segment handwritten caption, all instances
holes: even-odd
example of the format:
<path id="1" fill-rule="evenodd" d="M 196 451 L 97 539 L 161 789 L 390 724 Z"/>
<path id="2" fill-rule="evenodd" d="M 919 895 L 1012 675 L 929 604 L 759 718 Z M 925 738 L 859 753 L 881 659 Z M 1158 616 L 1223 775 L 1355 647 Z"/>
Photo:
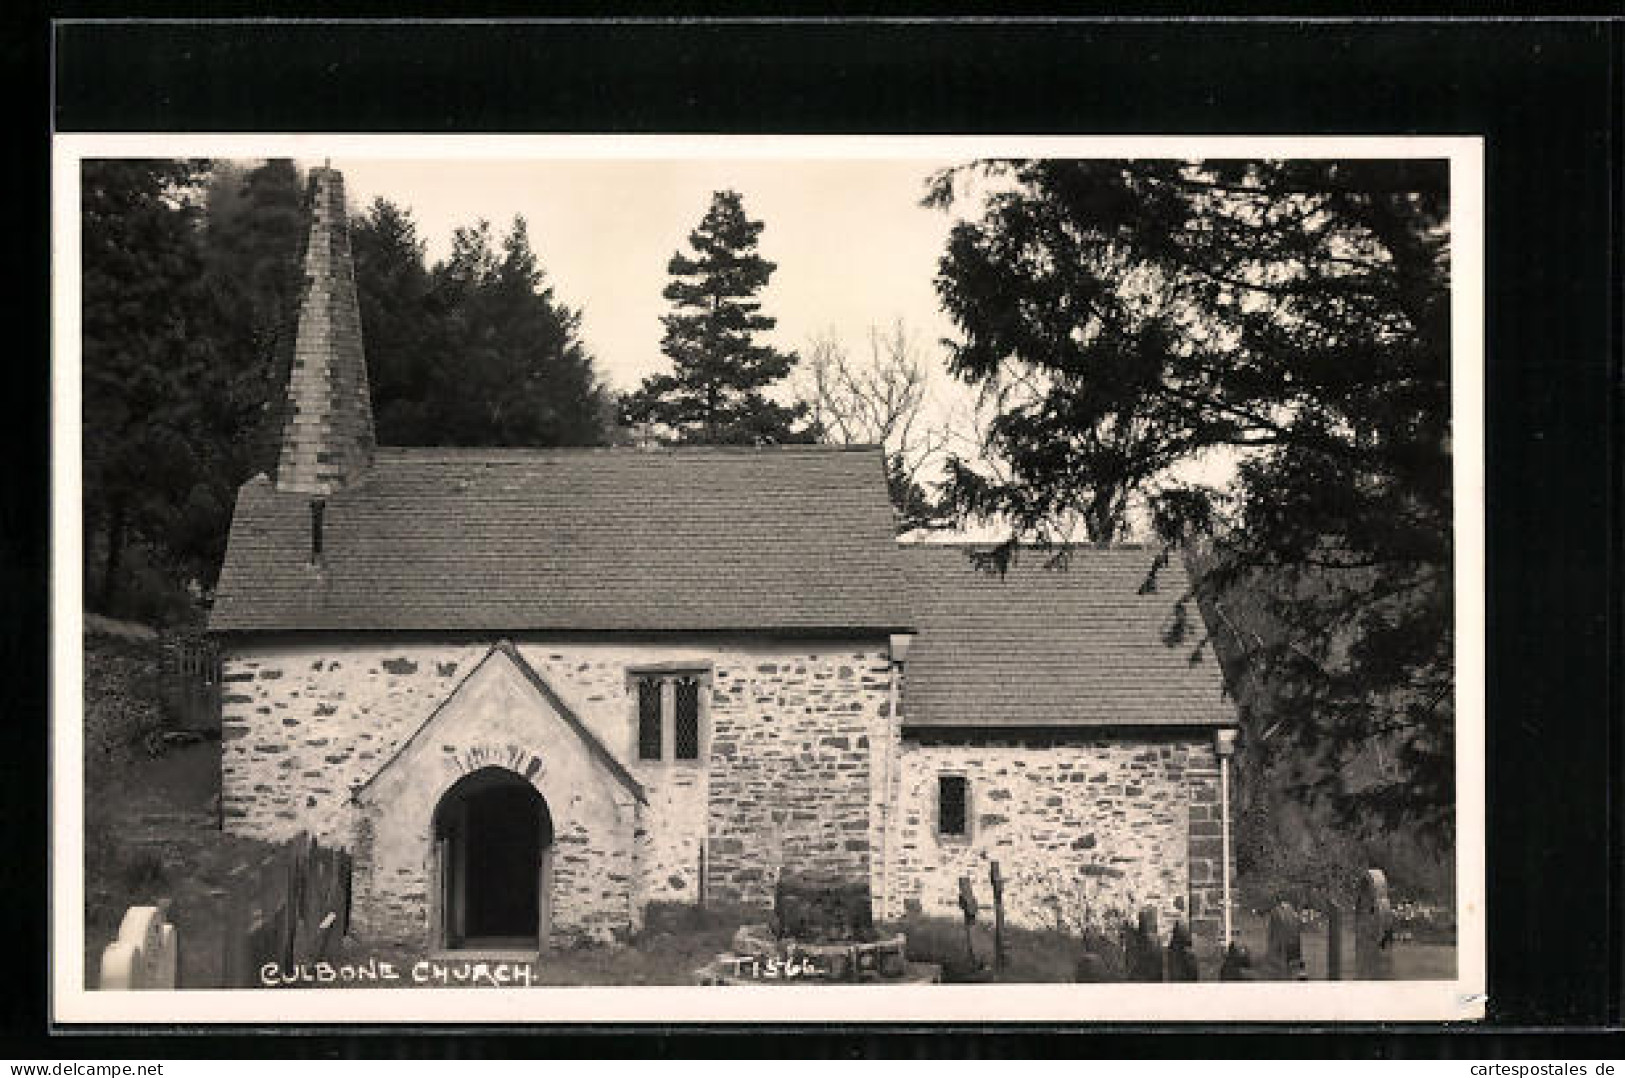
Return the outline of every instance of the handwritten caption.
<path id="1" fill-rule="evenodd" d="M 286 970 L 277 962 L 267 962 L 258 969 L 261 985 L 268 987 L 304 987 L 314 985 L 408 984 L 421 986 L 528 987 L 536 983 L 532 964 L 527 962 L 458 960 L 443 961 L 424 959 L 407 966 L 379 959 L 368 959 L 364 961 L 333 963 L 322 960 L 298 963 Z"/>
<path id="2" fill-rule="evenodd" d="M 822 965 L 810 956 L 793 955 L 787 958 L 780 958 L 776 956 L 731 955 L 719 957 L 719 963 L 733 976 L 741 978 L 768 979 L 826 978 L 831 974 L 830 968 Z"/>

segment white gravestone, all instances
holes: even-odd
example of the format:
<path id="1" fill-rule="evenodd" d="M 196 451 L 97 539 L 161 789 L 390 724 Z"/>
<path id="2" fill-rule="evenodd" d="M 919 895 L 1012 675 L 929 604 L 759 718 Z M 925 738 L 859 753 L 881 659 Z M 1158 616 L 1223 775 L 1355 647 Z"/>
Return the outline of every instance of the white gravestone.
<path id="1" fill-rule="evenodd" d="M 105 950 L 102 957 L 99 986 L 103 989 L 129 990 L 134 989 L 175 989 L 178 966 L 178 937 L 174 926 L 166 921 L 163 910 L 152 906 L 137 906 L 128 910 L 121 924 L 118 936 Z"/>

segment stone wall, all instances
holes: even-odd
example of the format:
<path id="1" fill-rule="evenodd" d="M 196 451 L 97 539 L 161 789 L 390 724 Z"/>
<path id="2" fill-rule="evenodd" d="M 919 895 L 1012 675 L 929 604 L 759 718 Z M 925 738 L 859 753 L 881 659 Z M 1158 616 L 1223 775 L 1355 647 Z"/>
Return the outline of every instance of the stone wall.
<path id="1" fill-rule="evenodd" d="M 1150 905 L 1158 909 L 1166 926 L 1175 918 L 1189 920 L 1201 938 L 1216 939 L 1220 906 L 1217 766 L 1210 733 L 1082 731 L 1047 734 L 910 734 L 904 738 L 898 762 L 898 822 L 891 846 L 884 914 L 895 918 L 912 901 L 930 915 L 959 917 L 958 878 L 969 874 L 985 907 L 991 905 L 990 861 L 998 860 L 1006 880 L 1005 901 L 1008 921 L 1019 926 L 1077 928 Z M 938 777 L 946 773 L 968 778 L 968 835 L 963 839 L 936 834 Z"/>
<path id="2" fill-rule="evenodd" d="M 357 795 L 353 916 L 358 930 L 372 937 L 407 941 L 432 939 L 439 892 L 434 855 L 434 815 L 445 794 L 464 776 L 493 767 L 524 779 L 541 795 L 552 825 L 550 908 L 551 941 L 602 940 L 636 925 L 634 836 L 638 823 L 637 791 L 601 759 L 503 651 L 490 654 L 423 727 L 408 738 Z"/>
<path id="3" fill-rule="evenodd" d="M 766 904 L 780 869 L 869 878 L 872 787 L 868 745 L 886 728 L 890 671 L 885 642 L 608 642 L 577 639 L 521 639 L 517 649 L 583 723 L 641 784 L 648 802 L 633 812 L 627 861 L 633 909 L 652 901 L 706 901 Z M 358 865 L 378 838 L 379 822 L 347 805 L 352 791 L 372 778 L 488 654 L 492 642 L 427 642 L 358 637 L 349 640 L 233 642 L 224 651 L 222 790 L 228 830 L 276 840 L 307 829 L 325 840 L 356 846 Z M 635 752 L 635 671 L 651 669 L 708 671 L 702 761 L 639 762 Z M 384 924 L 420 931 L 429 886 L 429 838 L 420 821 L 409 837 L 417 860 L 396 858 L 387 880 L 374 874 L 366 882 Z M 571 870 L 566 832 L 560 830 L 555 894 Z M 547 752 L 519 738 L 518 747 Z"/>
<path id="4" fill-rule="evenodd" d="M 713 683 L 707 893 L 724 900 L 759 906 L 770 905 L 779 872 L 868 884 L 871 872 L 871 746 L 887 730 L 891 668 L 887 644 L 865 649 L 828 649 L 793 655 L 760 656 L 754 661 L 718 666 Z"/>
<path id="5" fill-rule="evenodd" d="M 711 646 L 520 643 L 520 651 L 627 765 L 648 791 L 650 802 L 640 840 L 642 900 L 694 903 L 703 888 L 706 901 L 767 906 L 780 870 L 870 879 L 871 741 L 887 730 L 890 680 L 889 645 L 875 642 L 729 643 Z M 702 765 L 679 761 L 643 762 L 636 760 L 633 679 L 637 671 L 671 671 L 686 668 L 708 672 L 708 691 L 702 694 L 705 733 Z"/>
<path id="6" fill-rule="evenodd" d="M 306 829 L 325 842 L 346 842 L 351 824 L 347 804 L 351 789 L 369 779 L 393 750 L 451 693 L 489 649 L 489 644 L 404 643 L 388 646 L 325 643 L 227 644 L 222 650 L 222 794 L 225 825 L 230 832 L 278 842 Z"/>

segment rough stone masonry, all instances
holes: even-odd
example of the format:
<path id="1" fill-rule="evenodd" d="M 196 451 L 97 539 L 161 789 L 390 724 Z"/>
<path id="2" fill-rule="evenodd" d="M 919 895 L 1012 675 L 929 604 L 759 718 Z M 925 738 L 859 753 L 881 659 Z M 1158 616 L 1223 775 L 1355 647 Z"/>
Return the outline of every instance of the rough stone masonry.
<path id="1" fill-rule="evenodd" d="M 1236 726 L 1218 671 L 1163 643 L 1180 586 L 1143 588 L 1151 551 L 1077 549 L 1068 573 L 973 573 L 961 549 L 898 545 L 881 448 L 812 446 L 525 449 L 376 448 L 341 176 L 312 169 L 309 243 L 278 470 L 241 487 L 211 617 L 223 667 L 222 798 L 227 829 L 274 840 L 304 830 L 354 853 L 352 924 L 369 935 L 432 948 L 452 942 L 472 888 L 495 894 L 517 877 L 540 897 L 515 936 L 543 946 L 634 931 L 651 902 L 769 905 L 781 874 L 868 885 L 877 919 L 900 917 L 909 906 L 954 917 L 960 875 L 984 887 L 990 861 L 1000 861 L 1013 924 L 1073 928 L 1149 906 L 1212 941 L 1222 919 L 1226 873 L 1215 738 Z M 472 819 L 465 791 L 482 784 L 516 800 L 477 838 L 438 815 L 443 805 Z M 521 834 L 520 877 L 468 867 L 478 857 L 501 859 L 506 830 Z M 938 826 L 945 777 L 962 793 L 963 827 L 951 835 Z M 679 685 L 692 729 L 677 752 Z M 641 736 L 652 713 L 659 753 Z"/>

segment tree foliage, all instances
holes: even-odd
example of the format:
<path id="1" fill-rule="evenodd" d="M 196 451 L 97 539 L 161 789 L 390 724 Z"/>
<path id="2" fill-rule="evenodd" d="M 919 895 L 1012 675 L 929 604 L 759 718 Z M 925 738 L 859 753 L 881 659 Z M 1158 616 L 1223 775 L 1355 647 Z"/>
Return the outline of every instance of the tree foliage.
<path id="1" fill-rule="evenodd" d="M 300 262 L 309 225 L 306 183 L 292 161 L 273 159 L 248 166 L 226 161 L 86 161 L 83 174 L 83 493 L 88 603 L 98 611 L 143 617 L 185 606 L 189 590 L 212 588 L 222 559 L 237 488 L 255 473 L 274 470 L 302 282 Z M 457 231 L 449 258 L 430 269 L 408 210 L 378 201 L 352 227 L 352 246 L 378 429 L 384 445 L 599 445 L 608 438 L 614 408 L 579 337 L 579 314 L 555 300 L 520 219 L 498 242 L 484 223 Z"/>
<path id="2" fill-rule="evenodd" d="M 522 446 L 597 445 L 607 441 L 610 403 L 579 334 L 580 315 L 557 300 L 529 240 L 526 221 L 520 216 L 498 241 L 485 221 L 455 231 L 450 255 L 431 269 L 425 266 L 423 244 L 407 211 L 380 198 L 352 226 L 351 238 L 380 444 L 407 445 Z"/>
<path id="3" fill-rule="evenodd" d="M 297 304 L 302 284 L 300 262 L 308 230 L 306 178 L 290 159 L 271 158 L 250 168 L 226 160 L 212 163 L 208 180 L 203 249 L 207 281 L 221 317 L 216 346 L 226 393 L 214 418 L 214 435 L 228 449 L 220 480 L 230 492 L 255 473 L 274 471 L 280 440 L 283 394 L 291 366 L 297 325 Z M 229 521 L 231 498 L 228 492 L 225 509 Z"/>
<path id="4" fill-rule="evenodd" d="M 1198 542 L 1207 550 L 1196 591 L 1204 603 L 1249 588 L 1270 628 L 1236 644 L 1248 675 L 1264 683 L 1251 724 L 1280 729 L 1321 764 L 1311 785 L 1352 817 L 1416 820 L 1448 833 L 1453 803 L 1453 664 L 1447 187 L 1445 166 L 1434 161 L 990 161 L 937 176 L 927 201 L 948 206 L 966 179 L 988 184 L 980 216 L 955 225 L 940 265 L 938 294 L 963 333 L 950 358 L 951 371 L 994 396 L 1000 408 L 988 437 L 1008 473 L 995 478 L 962 463 L 953 469 L 950 490 L 962 512 L 1008 520 L 1014 536 L 1047 538 L 1068 519 L 1080 519 L 1094 541 L 1116 540 L 1139 512 L 1167 543 Z M 1389 748 L 1396 765 L 1387 776 L 1351 781 L 1345 765 L 1376 739 Z"/>
<path id="5" fill-rule="evenodd" d="M 218 312 L 204 283 L 195 191 L 206 166 L 198 161 L 86 160 L 82 167 L 82 411 L 85 550 L 99 558 L 99 565 L 87 557 L 88 601 L 94 609 L 117 609 L 132 547 L 150 550 L 177 572 L 197 567 L 196 533 L 216 515 L 218 491 L 209 482 L 219 448 L 209 439 L 208 406 L 219 395 Z"/>
<path id="6" fill-rule="evenodd" d="M 663 293 L 674 309 L 664 317 L 663 353 L 673 362 L 674 373 L 649 376 L 622 404 L 623 415 L 630 424 L 649 424 L 676 442 L 756 444 L 811 441 L 814 432 L 795 426 L 806 414 L 805 404 L 779 404 L 763 392 L 788 377 L 798 357 L 759 342 L 758 335 L 773 329 L 777 320 L 762 313 L 758 295 L 769 282 L 777 266 L 757 253 L 763 223 L 747 217 L 739 193 L 719 190 L 698 227 L 688 237 L 693 254 L 675 253 L 667 266 L 672 278 Z"/>

